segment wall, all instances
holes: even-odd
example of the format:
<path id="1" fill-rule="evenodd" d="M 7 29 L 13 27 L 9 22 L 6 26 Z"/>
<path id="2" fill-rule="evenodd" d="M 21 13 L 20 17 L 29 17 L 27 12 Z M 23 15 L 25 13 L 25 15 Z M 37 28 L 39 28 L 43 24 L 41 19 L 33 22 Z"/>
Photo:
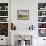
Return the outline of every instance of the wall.
<path id="1" fill-rule="evenodd" d="M 23 32 L 24 33 L 25 30 L 29 30 L 28 29 L 30 25 L 31 27 L 32 23 L 35 27 L 36 31 L 34 30 L 36 33 L 32 33 L 34 34 L 32 35 L 36 34 L 37 37 L 37 31 L 38 33 L 37 28 L 37 23 L 36 25 L 37 21 L 37 0 L 32 1 L 34 0 L 29 1 L 31 0 L 18 0 L 20 1 L 16 0 L 11 0 L 11 22 L 15 24 L 13 25 L 16 25 L 16 29 L 18 29 L 15 31 L 19 33 L 20 32 L 20 33 Z M 29 10 L 29 20 L 17 20 L 17 10 Z M 21 32 L 18 30 L 24 30 L 24 31 L 21 31 Z M 25 4 L 25 2 L 26 2 L 26 3 Z M 35 5 L 32 5 L 33 4 Z M 26 34 L 26 33 L 25 32 L 25 34 Z M 26 32 L 27 32 L 27 31 L 26 31 Z"/>
<path id="2" fill-rule="evenodd" d="M 13 25 L 15 25 L 17 30 L 16 31 L 19 32 L 18 30 L 28 30 L 29 26 L 31 26 L 33 24 L 35 26 L 35 30 L 33 30 L 33 40 L 32 38 L 33 42 L 33 44 L 32 42 L 33 46 L 40 46 L 40 45 L 43 46 L 44 46 L 43 42 L 43 38 L 38 38 L 38 29 L 37 31 L 38 23 L 38 17 L 37 19 L 38 15 L 38 3 L 45 3 L 46 1 L 46 0 L 11 0 L 11 22 L 15 24 Z M 29 10 L 29 20 L 17 20 L 17 10 L 24 10 L 22 9 Z M 25 33 L 26 33 L 26 32 L 25 31 Z M 37 37 L 36 38 L 36 36 L 37 36 Z M 42 44 L 43 45 L 41 45 L 41 44 Z"/>
<path id="3" fill-rule="evenodd" d="M 29 27 L 30 26 L 33 24 L 36 25 L 34 23 L 36 22 L 37 24 L 36 20 L 37 22 L 37 1 L 35 4 L 35 1 L 25 0 L 21 0 L 17 1 L 19 0 L 13 0 L 15 1 L 12 0 L 11 5 L 11 17 L 12 15 L 11 19 L 12 21 L 10 22 L 14 22 L 15 26 L 16 24 L 16 29 L 19 30 L 27 30 Z M 17 10 L 29 10 L 29 20 L 17 20 Z M 14 4 L 14 2 L 15 2 L 15 3 Z M 26 3 L 25 4 L 25 2 L 26 2 Z M 32 2 L 33 2 L 33 3 L 32 4 Z M 35 5 L 32 5 L 33 4 Z M 35 20 L 35 18 L 36 18 L 36 19 Z"/>

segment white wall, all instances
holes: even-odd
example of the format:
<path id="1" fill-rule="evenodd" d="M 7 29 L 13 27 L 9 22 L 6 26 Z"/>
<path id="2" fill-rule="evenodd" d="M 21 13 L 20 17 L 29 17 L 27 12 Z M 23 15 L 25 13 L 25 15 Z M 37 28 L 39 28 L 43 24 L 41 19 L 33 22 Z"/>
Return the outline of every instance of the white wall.
<path id="1" fill-rule="evenodd" d="M 33 24 L 34 25 L 36 30 L 34 31 L 33 35 L 37 36 L 37 31 L 38 33 L 37 28 L 37 11 L 38 7 L 37 0 L 11 0 L 11 22 L 13 22 L 16 26 L 17 29 L 16 32 L 19 33 L 23 32 L 23 33 L 26 34 L 26 32 L 24 33 L 24 32 L 26 30 L 28 30 L 29 26 L 31 26 Z M 29 20 L 17 20 L 17 10 L 29 10 Z M 25 30 L 23 31 L 22 31 L 21 32 L 17 30 L 19 30 Z M 34 42 L 32 43 L 35 44 L 37 44 L 37 41 L 36 43 Z M 33 41 L 34 41 L 36 40 L 33 39 Z M 13 41 L 14 41 L 14 40 L 13 39 Z"/>
<path id="2" fill-rule="evenodd" d="M 13 22 L 16 25 L 16 28 L 17 30 L 27 30 L 29 28 L 29 26 L 31 26 L 33 24 L 35 25 L 34 23 L 35 23 L 35 22 L 38 23 L 36 22 L 37 21 L 37 16 L 36 15 L 37 15 L 37 2 L 34 1 L 30 1 L 30 0 L 20 0 L 18 1 L 18 0 L 13 0 L 11 1 L 11 15 L 12 16 L 11 19 L 12 21 L 11 22 Z M 17 10 L 29 10 L 29 20 L 17 20 Z M 34 4 L 33 6 L 32 4 Z M 32 3 L 33 2 L 33 3 Z M 36 19 L 35 19 L 36 18 Z M 36 21 L 35 21 L 36 20 Z"/>
<path id="3" fill-rule="evenodd" d="M 38 18 L 37 18 L 38 17 L 38 3 L 45 3 L 46 2 L 46 0 L 11 0 L 11 22 L 14 23 L 15 26 L 15 25 L 17 30 L 15 30 L 19 32 L 18 30 L 28 30 L 29 26 L 31 26 L 33 24 L 35 26 L 35 30 L 33 31 L 33 36 L 35 37 L 33 38 L 33 46 L 41 46 L 39 45 L 41 43 L 43 44 L 43 39 L 42 38 L 38 38 L 38 30 L 37 30 L 37 27 L 38 27 Z M 29 10 L 29 20 L 17 20 L 17 10 Z M 26 33 L 26 32 L 25 33 Z M 37 37 L 36 36 L 37 36 Z M 42 40 L 41 39 L 42 39 Z M 38 43 L 39 43 L 39 44 Z M 43 45 L 42 46 L 43 46 Z"/>

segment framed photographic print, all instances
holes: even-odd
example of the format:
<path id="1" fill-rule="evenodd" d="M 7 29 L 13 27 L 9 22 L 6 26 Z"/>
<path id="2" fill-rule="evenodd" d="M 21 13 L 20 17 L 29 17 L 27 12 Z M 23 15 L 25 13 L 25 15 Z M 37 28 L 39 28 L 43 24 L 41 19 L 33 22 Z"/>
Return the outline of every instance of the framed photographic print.
<path id="1" fill-rule="evenodd" d="M 29 20 L 29 10 L 17 10 L 17 19 L 20 20 Z"/>

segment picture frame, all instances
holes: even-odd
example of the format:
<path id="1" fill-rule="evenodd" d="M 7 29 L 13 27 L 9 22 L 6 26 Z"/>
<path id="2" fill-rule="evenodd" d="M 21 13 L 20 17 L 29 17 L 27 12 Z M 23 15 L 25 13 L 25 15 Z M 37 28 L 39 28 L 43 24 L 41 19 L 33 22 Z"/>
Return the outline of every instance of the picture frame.
<path id="1" fill-rule="evenodd" d="M 17 10 L 17 20 L 29 20 L 29 10 Z"/>

